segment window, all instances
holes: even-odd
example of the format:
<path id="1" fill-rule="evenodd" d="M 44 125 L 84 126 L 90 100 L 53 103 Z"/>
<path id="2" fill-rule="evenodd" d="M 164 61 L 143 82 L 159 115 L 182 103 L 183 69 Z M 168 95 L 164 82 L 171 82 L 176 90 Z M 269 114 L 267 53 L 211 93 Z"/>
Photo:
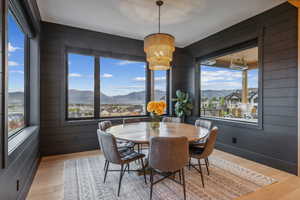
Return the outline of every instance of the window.
<path id="1" fill-rule="evenodd" d="M 258 47 L 254 47 L 222 56 L 213 58 L 212 59 L 202 60 L 200 65 L 201 77 L 201 116 L 222 119 L 248 122 L 253 123 L 258 123 L 259 94 L 258 91 L 259 64 L 258 59 Z"/>
<path id="2" fill-rule="evenodd" d="M 17 23 L 17 22 L 13 15 L 9 11 L 8 18 L 8 136 L 11 136 L 18 131 L 22 129 L 26 125 L 25 120 L 25 69 L 24 65 L 25 63 L 25 52 L 24 50 L 26 37 L 22 30 Z"/>
<path id="3" fill-rule="evenodd" d="M 147 78 L 147 70 L 145 62 L 112 58 L 89 55 L 91 56 L 72 53 L 67 53 L 68 73 L 68 80 L 67 89 L 68 93 L 67 102 L 67 119 L 75 120 L 76 119 L 93 119 L 109 117 L 140 116 L 146 115 L 146 110 L 147 92 L 146 88 Z"/>
<path id="4" fill-rule="evenodd" d="M 145 105 L 146 101 L 146 67 L 145 62 L 132 61 L 101 57 L 100 60 L 100 103 L 100 117 L 132 116 L 136 116 L 145 115 L 146 113 Z"/>
<path id="5" fill-rule="evenodd" d="M 90 56 L 75 54 L 68 54 L 68 118 L 94 118 L 94 57 Z"/>
<path id="6" fill-rule="evenodd" d="M 154 100 L 156 101 L 165 100 L 163 101 L 167 102 L 167 88 L 168 86 L 167 81 L 167 77 L 168 71 L 153 71 L 153 77 L 154 85 L 153 83 L 154 96 Z"/>

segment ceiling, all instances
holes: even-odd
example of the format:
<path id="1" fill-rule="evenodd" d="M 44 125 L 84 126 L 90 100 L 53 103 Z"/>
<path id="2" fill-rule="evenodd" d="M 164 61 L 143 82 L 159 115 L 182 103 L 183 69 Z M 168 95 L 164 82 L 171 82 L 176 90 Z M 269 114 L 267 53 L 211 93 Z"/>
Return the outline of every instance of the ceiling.
<path id="1" fill-rule="evenodd" d="M 66 25 L 107 33 L 141 40 L 147 35 L 151 33 L 157 32 L 157 28 L 158 10 L 155 4 L 155 0 L 37 0 L 41 15 L 43 21 L 51 22 Z M 165 0 L 162 8 L 161 21 L 162 26 L 161 31 L 176 36 L 176 47 L 184 47 L 190 44 L 231 26 L 235 24 L 285 2 L 285 0 Z"/>

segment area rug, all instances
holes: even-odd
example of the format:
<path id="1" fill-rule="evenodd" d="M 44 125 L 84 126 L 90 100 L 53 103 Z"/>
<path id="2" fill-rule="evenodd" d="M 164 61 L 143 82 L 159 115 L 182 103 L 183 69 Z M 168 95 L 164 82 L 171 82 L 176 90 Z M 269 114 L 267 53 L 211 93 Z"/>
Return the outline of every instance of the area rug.
<path id="1" fill-rule="evenodd" d="M 75 160 L 69 160 L 65 162 L 64 171 L 64 200 L 142 200 L 149 199 L 149 183 L 145 186 L 143 176 L 137 176 L 136 172 L 126 173 L 123 178 L 120 197 L 117 197 L 117 191 L 119 176 L 119 172 L 109 172 L 105 185 L 103 182 L 104 173 L 103 169 L 104 163 L 104 156 L 94 156 Z M 256 172 L 215 156 L 210 158 L 210 173 L 209 177 L 204 166 L 203 168 L 205 184 L 205 188 L 202 187 L 200 174 L 194 169 L 185 169 L 186 177 L 187 200 L 231 200 L 241 196 L 255 191 L 262 187 L 276 182 L 276 180 Z M 183 199 L 183 193 L 182 188 L 183 187 L 168 179 L 154 185 L 153 200 L 172 200 Z M 111 169 L 119 169 L 119 166 L 111 166 Z"/>

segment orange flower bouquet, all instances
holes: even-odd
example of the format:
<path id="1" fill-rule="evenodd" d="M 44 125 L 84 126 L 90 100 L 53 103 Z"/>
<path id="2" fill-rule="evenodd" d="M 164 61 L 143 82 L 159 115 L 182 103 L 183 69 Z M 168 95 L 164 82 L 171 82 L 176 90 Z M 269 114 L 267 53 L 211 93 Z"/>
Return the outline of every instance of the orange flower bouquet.
<path id="1" fill-rule="evenodd" d="M 150 101 L 147 106 L 147 111 L 150 112 L 152 120 L 151 127 L 153 128 L 157 128 L 159 127 L 159 123 L 161 119 L 161 115 L 163 115 L 165 111 L 166 107 L 166 102 L 164 101 Z"/>

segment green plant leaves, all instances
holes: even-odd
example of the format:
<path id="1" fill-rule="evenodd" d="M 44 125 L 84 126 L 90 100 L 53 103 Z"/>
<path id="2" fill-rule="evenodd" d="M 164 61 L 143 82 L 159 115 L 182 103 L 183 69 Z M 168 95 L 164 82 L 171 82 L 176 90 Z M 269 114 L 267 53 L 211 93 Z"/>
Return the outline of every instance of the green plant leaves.
<path id="1" fill-rule="evenodd" d="M 193 108 L 193 104 L 192 104 L 188 93 L 182 92 L 181 90 L 177 90 L 176 93 L 177 98 L 172 99 L 172 101 L 175 101 L 175 112 L 176 116 L 181 118 L 187 116 L 191 115 L 192 112 L 191 112 Z"/>

